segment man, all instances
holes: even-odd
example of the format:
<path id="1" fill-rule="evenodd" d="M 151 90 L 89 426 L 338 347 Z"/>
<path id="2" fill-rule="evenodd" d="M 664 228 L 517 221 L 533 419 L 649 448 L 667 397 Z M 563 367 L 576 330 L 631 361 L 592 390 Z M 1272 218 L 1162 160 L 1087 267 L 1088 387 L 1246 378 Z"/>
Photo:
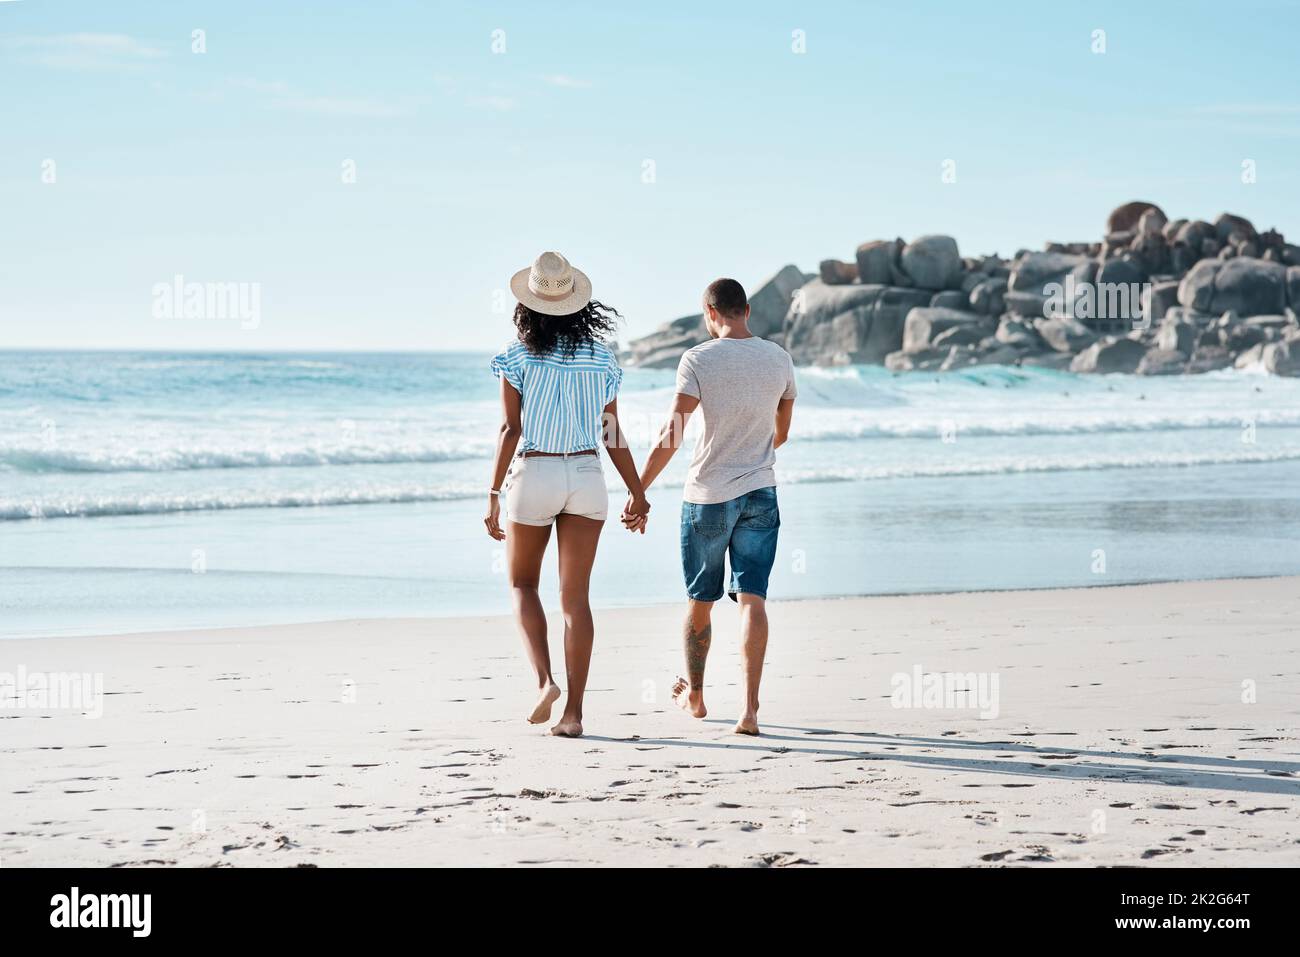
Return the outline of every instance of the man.
<path id="1" fill-rule="evenodd" d="M 712 340 L 688 350 L 680 361 L 673 409 L 643 469 L 642 484 L 647 490 L 680 446 L 686 423 L 698 406 L 704 422 L 685 485 L 680 550 L 690 606 L 684 629 L 687 679 L 678 678 L 673 690 L 674 701 L 695 718 L 705 717 L 704 669 L 711 642 L 711 610 L 724 593 L 724 558 L 729 555 L 731 575 L 725 591 L 740 605 L 745 702 L 735 733 L 758 735 L 758 694 L 768 635 L 765 603 L 780 523 L 774 475 L 775 451 L 788 437 L 796 390 L 793 363 L 785 349 L 750 332 L 748 324 L 750 309 L 744 289 L 735 280 L 723 278 L 710 284 L 703 297 L 704 319 Z M 644 517 L 625 513 L 624 524 L 634 530 L 644 526 Z"/>

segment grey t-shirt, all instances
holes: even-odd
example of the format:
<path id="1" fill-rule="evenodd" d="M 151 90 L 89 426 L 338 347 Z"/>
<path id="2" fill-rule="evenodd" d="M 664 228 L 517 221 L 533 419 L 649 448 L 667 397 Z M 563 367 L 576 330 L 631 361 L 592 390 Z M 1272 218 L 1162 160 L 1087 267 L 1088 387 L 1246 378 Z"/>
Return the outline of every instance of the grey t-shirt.
<path id="1" fill-rule="evenodd" d="M 684 501 L 696 504 L 711 504 L 728 501 L 757 489 L 775 485 L 775 414 L 779 401 L 796 397 L 793 360 L 781 346 L 757 336 L 744 339 L 714 339 L 688 350 L 681 359 L 677 374 L 676 392 L 699 398 L 703 424 L 684 490 Z"/>

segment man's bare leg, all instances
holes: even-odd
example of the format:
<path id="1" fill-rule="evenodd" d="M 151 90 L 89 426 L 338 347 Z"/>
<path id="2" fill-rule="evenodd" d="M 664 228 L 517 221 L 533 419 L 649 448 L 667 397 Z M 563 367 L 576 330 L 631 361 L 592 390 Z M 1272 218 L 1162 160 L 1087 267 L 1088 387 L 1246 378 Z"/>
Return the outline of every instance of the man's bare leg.
<path id="1" fill-rule="evenodd" d="M 673 700 L 685 711 L 696 718 L 705 718 L 707 711 L 704 702 L 704 675 L 706 662 L 711 644 L 711 616 L 712 602 L 690 600 L 687 618 L 684 627 L 684 644 L 687 678 L 678 677 L 672 689 Z"/>
<path id="2" fill-rule="evenodd" d="M 741 647 L 745 697 L 744 710 L 734 729 L 736 734 L 759 735 L 757 714 L 759 706 L 759 690 L 769 631 L 764 599 L 754 594 L 741 593 L 737 596 L 741 612 L 742 643 Z"/>

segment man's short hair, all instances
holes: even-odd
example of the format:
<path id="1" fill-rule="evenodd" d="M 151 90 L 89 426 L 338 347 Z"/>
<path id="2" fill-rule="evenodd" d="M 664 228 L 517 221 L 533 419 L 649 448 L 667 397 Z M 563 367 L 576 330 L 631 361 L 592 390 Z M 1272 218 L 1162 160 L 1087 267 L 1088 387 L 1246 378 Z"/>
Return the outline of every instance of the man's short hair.
<path id="1" fill-rule="evenodd" d="M 707 288 L 705 294 L 705 304 L 714 308 L 725 317 L 733 319 L 743 318 L 749 304 L 745 291 L 738 281 L 728 278 L 721 278 L 712 282 Z"/>

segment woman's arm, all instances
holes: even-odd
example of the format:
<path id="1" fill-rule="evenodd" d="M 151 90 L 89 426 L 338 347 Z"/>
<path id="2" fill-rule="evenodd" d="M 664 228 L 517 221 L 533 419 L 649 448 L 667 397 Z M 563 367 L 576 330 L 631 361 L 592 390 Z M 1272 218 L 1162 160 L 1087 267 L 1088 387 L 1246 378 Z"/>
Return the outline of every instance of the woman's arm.
<path id="1" fill-rule="evenodd" d="M 515 453 L 521 433 L 521 395 L 504 377 L 501 381 L 501 392 L 503 419 L 499 432 L 491 489 L 500 490 L 511 460 Z M 489 494 L 488 512 L 484 520 L 488 533 L 495 540 L 504 540 L 505 534 L 499 525 L 500 504 L 498 495 Z"/>
<path id="2" fill-rule="evenodd" d="M 604 410 L 603 441 L 612 463 L 622 478 L 629 493 L 629 501 L 625 513 L 640 519 L 638 526 L 644 531 L 644 519 L 650 507 L 645 498 L 643 486 L 632 456 L 620 426 L 617 410 L 617 399 L 608 403 Z"/>

